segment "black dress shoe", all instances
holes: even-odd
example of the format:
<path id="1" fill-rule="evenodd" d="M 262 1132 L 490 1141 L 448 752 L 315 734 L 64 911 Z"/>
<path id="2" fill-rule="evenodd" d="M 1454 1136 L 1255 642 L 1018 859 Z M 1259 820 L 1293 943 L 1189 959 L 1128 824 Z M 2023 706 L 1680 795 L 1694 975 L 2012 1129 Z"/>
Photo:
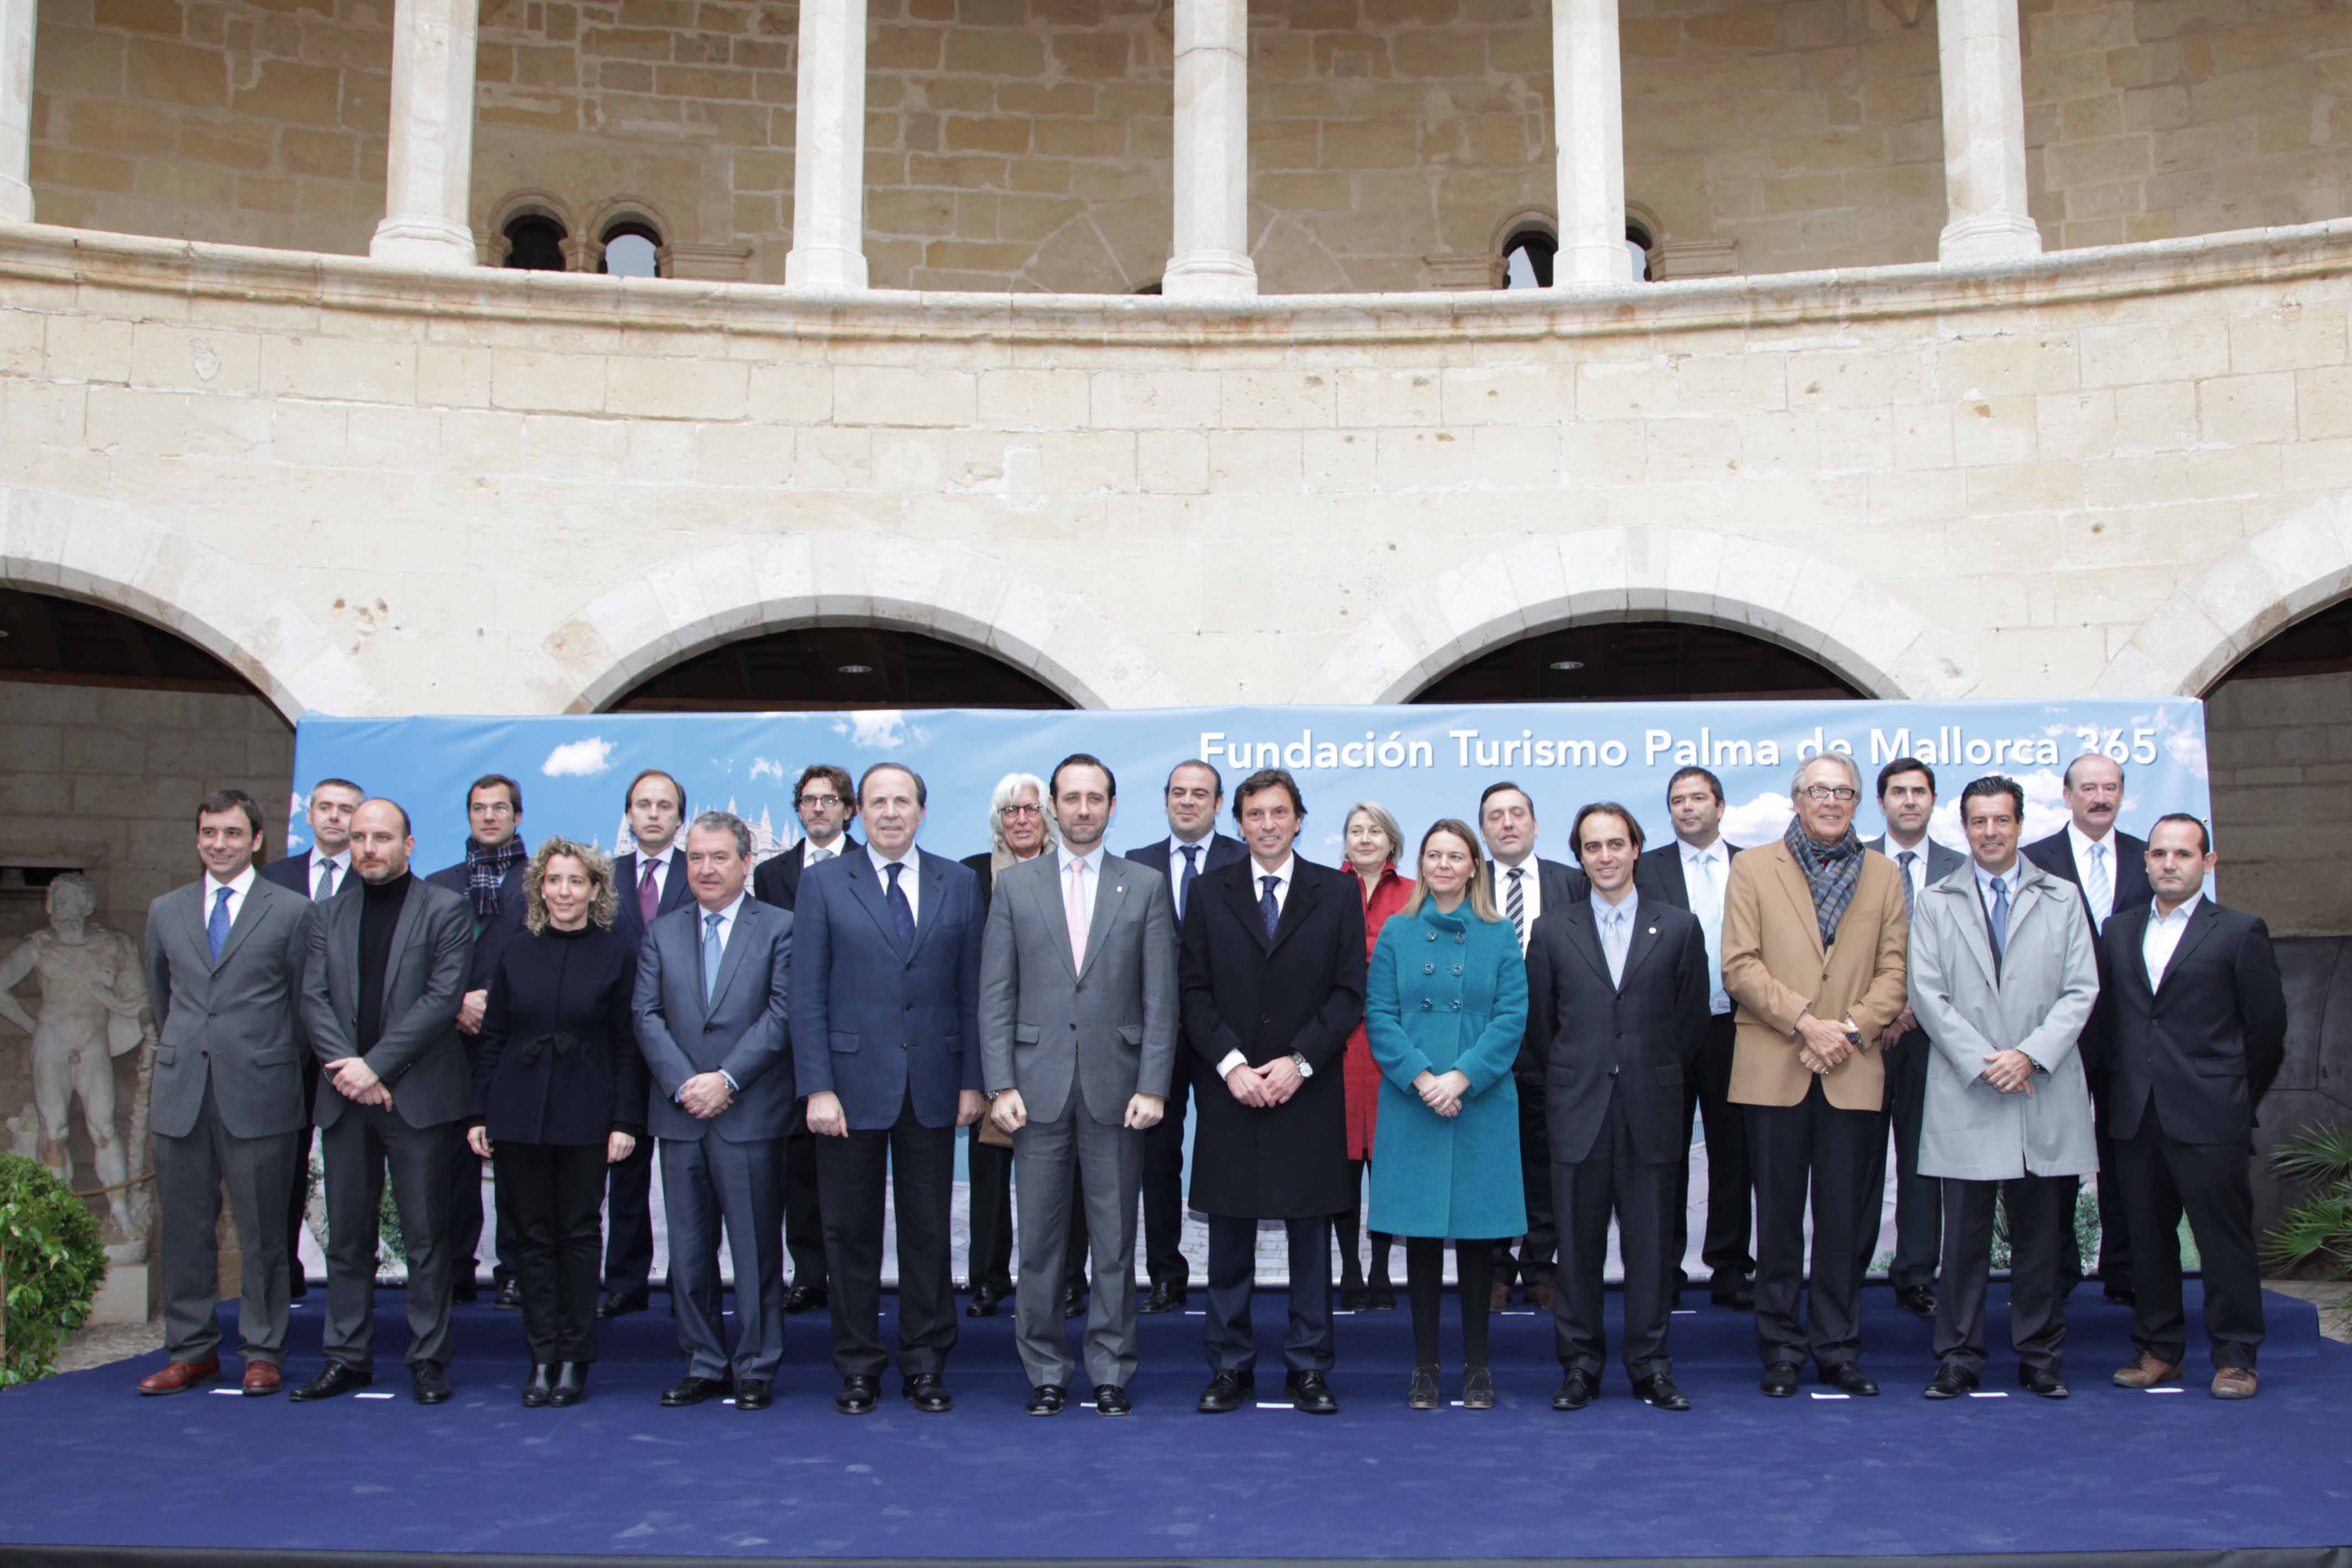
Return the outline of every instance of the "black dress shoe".
<path id="1" fill-rule="evenodd" d="M 2110 1284 L 2103 1288 L 2103 1298 L 2110 1303 L 2126 1307 L 2136 1307 L 2137 1298 L 2136 1291 L 2128 1286 Z"/>
<path id="2" fill-rule="evenodd" d="M 1896 1301 L 1905 1311 L 1921 1318 L 1934 1318 L 1937 1311 L 1937 1300 L 1933 1288 L 1926 1286 L 1910 1286 L 1898 1289 L 1895 1293 Z"/>
<path id="3" fill-rule="evenodd" d="M 1375 1312 L 1395 1311 L 1398 1305 L 1392 1283 L 1375 1281 L 1369 1286 L 1367 1309 Z"/>
<path id="4" fill-rule="evenodd" d="M 1320 1371 L 1306 1370 L 1290 1372 L 1286 1379 L 1286 1391 L 1290 1395 L 1294 1408 L 1302 1413 L 1316 1415 L 1336 1414 L 1339 1407 L 1337 1399 L 1324 1375 Z"/>
<path id="5" fill-rule="evenodd" d="M 836 1411 L 845 1415 L 862 1415 L 871 1413 L 877 1407 L 878 1381 L 876 1377 L 860 1375 L 848 1375 L 844 1377 L 843 1385 L 835 1401 Z"/>
<path id="6" fill-rule="evenodd" d="M 1727 1284 L 1710 1283 L 1710 1302 L 1717 1307 L 1735 1312 L 1752 1312 L 1756 1304 L 1752 1281 L 1743 1277 L 1735 1277 Z"/>
<path id="7" fill-rule="evenodd" d="M 1255 1373 L 1221 1371 L 1214 1375 L 1200 1397 L 1197 1407 L 1202 1414 L 1222 1414 L 1235 1411 L 1255 1401 Z"/>
<path id="8" fill-rule="evenodd" d="M 645 1291 L 605 1296 L 596 1307 L 596 1316 L 601 1320 L 609 1320 L 647 1311 L 649 1307 L 649 1296 Z"/>
<path id="9" fill-rule="evenodd" d="M 584 1398 L 588 1363 L 566 1362 L 558 1364 L 550 1404 L 556 1407 L 568 1407 L 578 1405 Z"/>
<path id="10" fill-rule="evenodd" d="M 289 1392 L 289 1402 L 300 1403 L 325 1399 L 370 1386 L 373 1382 L 373 1375 L 340 1363 L 331 1362 L 309 1382 Z"/>
<path id="11" fill-rule="evenodd" d="M 919 1374 L 906 1377 L 902 1385 L 902 1395 L 916 1411 L 923 1413 L 945 1413 L 953 1409 L 953 1398 L 945 1386 L 942 1379 L 938 1374 Z"/>
<path id="12" fill-rule="evenodd" d="M 976 1318 L 983 1318 L 996 1315 L 1002 1294 L 993 1287 L 983 1284 L 973 1288 L 971 1301 L 965 1310 L 965 1316 Z"/>
<path id="13" fill-rule="evenodd" d="M 454 1281 L 452 1287 L 452 1301 L 457 1304 L 476 1304 L 478 1300 L 478 1286 L 476 1275 L 476 1264 L 469 1261 L 454 1270 Z"/>
<path id="14" fill-rule="evenodd" d="M 1131 1401 L 1124 1386 L 1113 1384 L 1096 1385 L 1093 1393 L 1097 1413 L 1102 1416 L 1119 1416 L 1129 1415 L 1132 1410 Z"/>
<path id="15" fill-rule="evenodd" d="M 823 1284 L 804 1286 L 795 1284 L 785 1291 L 783 1309 L 788 1315 L 798 1315 L 827 1307 L 829 1301 L 828 1288 Z"/>
<path id="16" fill-rule="evenodd" d="M 1793 1397 L 1798 1392 L 1801 1366 L 1796 1363 L 1783 1360 L 1772 1362 L 1767 1365 L 1759 1385 L 1762 1393 L 1774 1397 Z"/>
<path id="17" fill-rule="evenodd" d="M 520 1393 L 520 1402 L 524 1407 L 534 1408 L 543 1407 L 551 1403 L 553 1396 L 553 1365 L 535 1363 Z"/>
<path id="18" fill-rule="evenodd" d="M 1879 1385 L 1854 1363 L 1843 1363 L 1820 1369 L 1820 1381 L 1851 1396 L 1876 1396 L 1880 1392 Z"/>
<path id="19" fill-rule="evenodd" d="M 1142 1314 L 1157 1314 L 1182 1309 L 1187 1300 L 1188 1292 L 1186 1284 L 1155 1281 L 1137 1310 Z"/>
<path id="20" fill-rule="evenodd" d="M 290 1300 L 301 1300 L 309 1294 L 309 1287 L 306 1280 L 298 1264 L 290 1278 L 289 1294 Z"/>
<path id="21" fill-rule="evenodd" d="M 1924 1397 L 1932 1400 L 1949 1400 L 1966 1396 L 1979 1388 L 1979 1378 L 1977 1373 L 1955 1362 L 1946 1360 L 1938 1368 L 1934 1377 L 1923 1391 Z"/>
<path id="22" fill-rule="evenodd" d="M 735 1407 L 740 1411 L 755 1411 L 769 1408 L 773 1401 L 772 1383 L 767 1379 L 740 1378 L 736 1385 Z"/>
<path id="23" fill-rule="evenodd" d="M 522 1305 L 520 1286 L 518 1279 L 511 1278 L 499 1284 L 493 1304 L 496 1310 L 508 1311 L 520 1311 Z"/>
<path id="24" fill-rule="evenodd" d="M 1086 1291 L 1066 1288 L 1061 1298 L 1062 1313 L 1065 1319 L 1076 1319 L 1086 1315 L 1087 1309 L 1087 1298 Z"/>
<path id="25" fill-rule="evenodd" d="M 1636 1396 L 1653 1407 L 1662 1410 L 1679 1412 L 1690 1410 L 1690 1400 L 1667 1375 L 1661 1373 L 1634 1382 L 1633 1392 Z"/>
<path id="26" fill-rule="evenodd" d="M 2070 1390 L 2054 1371 L 2047 1368 L 2021 1368 L 2020 1374 L 2020 1385 L 2038 1396 L 2049 1399 L 2064 1399 L 2070 1396 Z"/>
<path id="27" fill-rule="evenodd" d="M 1363 1286 L 1343 1287 L 1338 1293 L 1339 1310 L 1352 1312 L 1369 1310 L 1370 1293 Z"/>
<path id="28" fill-rule="evenodd" d="M 660 1397 L 662 1407 L 681 1408 L 698 1405 L 715 1397 L 723 1397 L 732 1390 L 731 1379 L 726 1376 L 709 1378 L 690 1375 L 664 1391 Z"/>
<path id="29" fill-rule="evenodd" d="M 1584 1408 L 1592 1402 L 1596 1392 L 1593 1377 L 1580 1368 L 1569 1371 L 1552 1396 L 1552 1408 L 1557 1411 L 1572 1411 Z"/>
<path id="30" fill-rule="evenodd" d="M 436 1406 L 448 1402 L 453 1395 L 453 1389 L 442 1367 L 430 1362 L 415 1364 L 411 1369 L 413 1398 L 416 1404 L 423 1406 Z"/>
<path id="31" fill-rule="evenodd" d="M 1043 1384 L 1034 1386 L 1025 1407 L 1027 1415 L 1037 1416 L 1048 1416 L 1060 1414 L 1064 1408 L 1066 1398 L 1066 1389 L 1063 1385 Z"/>

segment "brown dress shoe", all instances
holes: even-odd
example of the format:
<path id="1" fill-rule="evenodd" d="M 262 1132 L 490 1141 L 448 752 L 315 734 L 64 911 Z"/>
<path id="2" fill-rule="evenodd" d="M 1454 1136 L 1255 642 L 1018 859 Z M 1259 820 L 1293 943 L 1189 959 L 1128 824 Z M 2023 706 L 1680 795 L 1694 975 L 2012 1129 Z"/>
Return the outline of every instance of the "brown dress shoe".
<path id="1" fill-rule="evenodd" d="M 242 1394 L 247 1396 L 266 1396 L 278 1394 L 282 1385 L 281 1369 L 275 1364 L 255 1361 L 246 1364 L 242 1380 Z"/>
<path id="2" fill-rule="evenodd" d="M 2250 1398 L 2255 1396 L 2258 1386 L 2257 1374 L 2252 1368 L 2232 1366 L 2219 1368 L 2210 1385 L 2210 1395 L 2217 1399 L 2235 1400 Z"/>
<path id="3" fill-rule="evenodd" d="M 1507 1310 L 1509 1304 L 1511 1286 L 1507 1283 L 1498 1281 L 1492 1286 L 1490 1310 L 1497 1312 Z"/>
<path id="4" fill-rule="evenodd" d="M 2115 1385 L 2126 1388 L 2143 1389 L 2180 1380 L 2182 1368 L 2180 1364 L 2164 1361 L 2143 1350 L 2132 1364 L 2117 1370 L 2111 1378 Z"/>
<path id="5" fill-rule="evenodd" d="M 172 1361 L 162 1370 L 142 1380 L 138 1385 L 138 1392 L 142 1396 L 160 1396 L 179 1394 L 197 1385 L 214 1382 L 219 1376 L 219 1361 L 215 1357 L 195 1364 Z"/>
<path id="6" fill-rule="evenodd" d="M 1526 1292 L 1529 1303 L 1538 1310 L 1549 1311 L 1553 1308 L 1555 1298 L 1555 1286 L 1549 1282 L 1540 1282 L 1528 1286 Z"/>

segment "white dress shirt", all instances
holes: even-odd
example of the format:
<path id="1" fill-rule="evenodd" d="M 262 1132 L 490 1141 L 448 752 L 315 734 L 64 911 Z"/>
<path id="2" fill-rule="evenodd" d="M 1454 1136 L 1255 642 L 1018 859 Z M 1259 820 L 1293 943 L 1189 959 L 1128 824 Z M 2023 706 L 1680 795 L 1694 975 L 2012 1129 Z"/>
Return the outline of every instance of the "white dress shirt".
<path id="1" fill-rule="evenodd" d="M 1524 925 L 1520 943 L 1524 957 L 1536 922 L 1542 913 L 1542 893 L 1540 869 L 1537 857 L 1531 852 L 1517 868 L 1507 867 L 1498 862 L 1491 862 L 1494 875 L 1493 893 L 1497 911 L 1508 921 L 1509 892 L 1514 872 L 1520 873 Z"/>
<path id="2" fill-rule="evenodd" d="M 309 853 L 306 868 L 306 894 L 315 901 L 319 894 L 321 866 L 333 864 L 332 893 L 339 894 L 343 890 L 351 875 L 350 852 L 348 849 L 334 855 L 321 855 L 314 847 Z M 237 904 L 241 900 L 232 897 L 232 906 Z"/>
<path id="3" fill-rule="evenodd" d="M 869 841 L 866 852 L 879 879 L 887 900 L 890 881 L 887 867 L 895 863 L 903 867 L 898 885 L 907 898 L 911 915 L 919 925 L 919 853 L 911 844 L 903 858 L 895 862 L 873 846 Z"/>
<path id="4" fill-rule="evenodd" d="M 845 837 L 837 835 L 830 845 L 819 845 L 812 839 L 803 839 L 802 864 L 803 871 L 824 861 L 835 857 L 841 853 Z"/>
<path id="5" fill-rule="evenodd" d="M 1703 850 L 1678 840 L 1686 893 L 1692 913 L 1701 924 L 1709 962 L 1710 1013 L 1718 1017 L 1732 1011 L 1732 1002 L 1722 984 L 1721 930 L 1730 855 L 1720 838 Z"/>
<path id="6" fill-rule="evenodd" d="M 2143 956 L 2151 989 L 2160 987 L 2164 975 L 2190 919 L 2202 897 L 2195 893 L 2168 915 L 2164 915 L 2152 899 L 2149 919 L 2144 937 Z"/>
<path id="7" fill-rule="evenodd" d="M 2070 819 L 2066 831 L 2085 904 L 2096 929 L 2102 929 L 2113 914 L 2115 891 L 2119 878 L 2116 837 L 2112 830 L 2104 840 L 2092 841 Z M 2105 898 L 2095 898 L 2090 873 L 2092 864 L 2091 848 L 2095 844 L 2102 850 L 2105 873 Z"/>
<path id="8" fill-rule="evenodd" d="M 1254 904 L 1261 902 L 1265 889 L 1265 877 L 1276 878 L 1273 890 L 1278 913 L 1286 908 L 1286 897 L 1294 876 L 1297 862 L 1294 854 L 1286 857 L 1279 866 L 1269 873 L 1253 858 L 1250 862 L 1252 901 Z M 1245 1052 L 1236 1050 L 1229 1052 L 1217 1065 L 1218 1075 L 1223 1079 L 1236 1066 L 1247 1064 Z M 1298 1066 L 1302 1077 L 1313 1077 L 1312 1069 L 1301 1061 Z"/>
<path id="9" fill-rule="evenodd" d="M 230 894 L 226 904 L 230 926 L 233 927 L 257 876 L 256 868 L 249 862 L 242 873 L 228 883 L 219 883 L 208 871 L 205 877 L 205 897 L 201 913 L 203 921 L 208 925 L 219 891 L 226 887 Z"/>

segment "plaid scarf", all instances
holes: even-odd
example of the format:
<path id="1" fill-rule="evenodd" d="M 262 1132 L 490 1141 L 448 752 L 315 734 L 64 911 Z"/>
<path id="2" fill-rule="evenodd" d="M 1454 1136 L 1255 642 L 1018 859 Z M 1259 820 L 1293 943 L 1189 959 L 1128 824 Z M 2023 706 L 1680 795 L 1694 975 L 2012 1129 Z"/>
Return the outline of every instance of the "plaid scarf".
<path id="1" fill-rule="evenodd" d="M 1818 844 L 1804 831 L 1800 821 L 1793 817 L 1784 835 L 1784 842 L 1808 880 L 1824 949 L 1833 943 L 1838 926 L 1855 892 L 1863 862 L 1863 848 L 1851 825 L 1840 841 L 1825 846 Z"/>
<path id="2" fill-rule="evenodd" d="M 500 886 L 509 868 L 527 862 L 529 853 L 519 833 L 496 848 L 486 848 L 469 836 L 466 843 L 467 893 L 478 922 L 486 925 L 499 913 Z"/>

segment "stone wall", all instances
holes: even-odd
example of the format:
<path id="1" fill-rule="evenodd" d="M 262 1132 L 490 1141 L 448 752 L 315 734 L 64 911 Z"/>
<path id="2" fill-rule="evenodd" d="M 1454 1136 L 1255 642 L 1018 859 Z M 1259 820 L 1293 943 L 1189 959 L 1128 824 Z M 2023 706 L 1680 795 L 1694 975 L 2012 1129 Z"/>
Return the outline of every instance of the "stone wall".
<path id="1" fill-rule="evenodd" d="M 2352 673 L 2226 681 L 2206 698 L 2219 883 L 2224 901 L 2263 915 L 2278 936 L 2352 936 L 2352 881 L 2338 869 L 2352 862 L 2352 823 L 2345 806 L 2352 795 Z"/>

